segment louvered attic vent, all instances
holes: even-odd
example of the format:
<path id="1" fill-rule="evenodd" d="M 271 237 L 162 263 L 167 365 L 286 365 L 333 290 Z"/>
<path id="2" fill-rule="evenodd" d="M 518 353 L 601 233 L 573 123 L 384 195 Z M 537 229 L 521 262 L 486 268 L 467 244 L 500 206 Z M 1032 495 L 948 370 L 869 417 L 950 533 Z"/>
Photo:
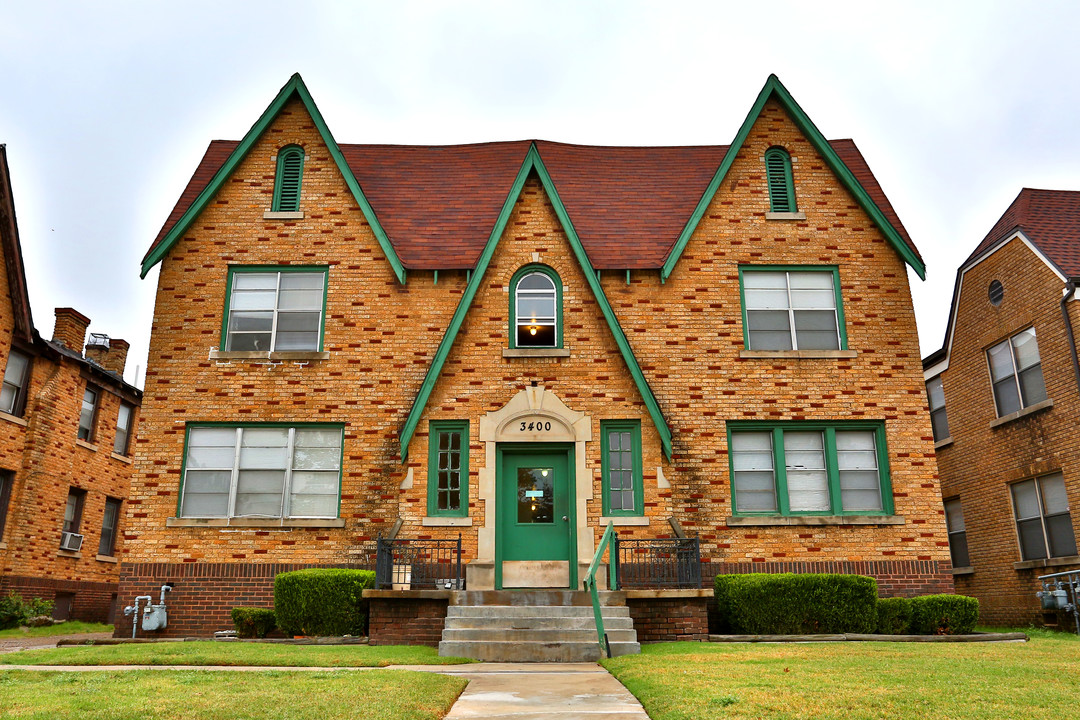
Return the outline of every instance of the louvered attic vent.
<path id="1" fill-rule="evenodd" d="M 765 154 L 765 159 L 770 200 L 770 211 L 775 212 L 791 213 L 797 211 L 795 200 L 790 157 L 784 149 L 777 147 L 768 149 Z"/>
<path id="2" fill-rule="evenodd" d="M 304 150 L 297 146 L 290 146 L 282 149 L 279 153 L 273 205 L 272 209 L 276 212 L 298 212 L 300 207 L 300 194 L 304 156 Z"/>

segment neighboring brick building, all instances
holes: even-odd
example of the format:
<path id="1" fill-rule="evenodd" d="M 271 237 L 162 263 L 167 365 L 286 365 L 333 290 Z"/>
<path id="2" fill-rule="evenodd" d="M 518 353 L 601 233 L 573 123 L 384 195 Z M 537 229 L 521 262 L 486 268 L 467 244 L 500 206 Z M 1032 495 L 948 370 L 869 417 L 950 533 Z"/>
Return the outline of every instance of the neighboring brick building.
<path id="1" fill-rule="evenodd" d="M 161 265 L 121 584 L 123 601 L 172 581 L 169 634 L 195 634 L 228 626 L 227 609 L 236 604 L 268 604 L 273 573 L 290 567 L 348 563 L 351 551 L 401 523 L 399 537 L 463 537 L 469 588 L 577 586 L 608 521 L 625 537 L 670 537 L 675 526 L 700 539 L 707 582 L 715 572 L 858 572 L 877 576 L 884 594 L 950 591 L 949 558 L 906 269 L 923 274 L 922 260 L 853 142 L 825 140 L 779 82 L 770 77 L 731 146 L 619 148 L 526 141 L 457 146 L 337 145 L 298 75 L 293 77 L 242 141 L 214 141 L 144 260 L 143 273 Z"/>
<path id="2" fill-rule="evenodd" d="M 1080 376 L 1076 352 L 1080 307 L 1074 291 L 1080 274 L 1080 192 L 1024 189 L 964 264 L 959 268 L 944 347 L 923 360 L 934 424 L 942 493 L 948 518 L 957 591 L 979 598 L 985 622 L 1022 625 L 1043 618 L 1035 592 L 1042 587 L 1037 576 L 1078 568 L 1076 521 L 1069 508 L 1080 506 Z"/>
<path id="3" fill-rule="evenodd" d="M 133 437 L 141 392 L 122 381 L 128 342 L 94 334 L 82 355 L 89 319 L 71 308 L 57 308 L 53 341 L 43 340 L 33 326 L 4 145 L 0 145 L 0 230 L 4 267 L 0 275 L 0 355 L 5 369 L 0 397 L 0 593 L 14 592 L 55 601 L 54 617 L 101 621 L 110 619 L 116 597 L 124 506 L 131 480 Z"/>

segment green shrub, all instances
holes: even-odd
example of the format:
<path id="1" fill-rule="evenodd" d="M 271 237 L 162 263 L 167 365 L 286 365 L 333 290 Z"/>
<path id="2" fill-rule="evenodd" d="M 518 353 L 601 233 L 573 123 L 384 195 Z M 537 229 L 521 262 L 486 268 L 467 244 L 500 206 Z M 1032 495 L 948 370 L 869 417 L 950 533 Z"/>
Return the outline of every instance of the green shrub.
<path id="1" fill-rule="evenodd" d="M 246 607 L 236 607 L 231 610 L 231 618 L 238 637 L 245 638 L 263 638 L 276 627 L 275 613 L 273 609 Z"/>
<path id="2" fill-rule="evenodd" d="M 979 603 L 977 599 L 960 595 L 939 594 L 916 597 L 911 599 L 912 609 L 911 632 L 915 634 L 934 635 L 968 634 L 972 632 L 978 620 L 979 614 Z"/>
<path id="3" fill-rule="evenodd" d="M 373 587 L 375 575 L 373 571 L 340 569 L 309 569 L 278 574 L 275 579 L 274 610 L 278 626 L 286 635 L 332 636 L 351 635 L 360 636 L 366 632 L 367 602 L 362 599 L 362 590 Z"/>
<path id="4" fill-rule="evenodd" d="M 875 627 L 877 618 L 876 606 L 877 594 L 876 581 L 871 577 L 837 574 L 747 574 L 739 575 L 717 576 L 714 584 L 718 615 L 727 631 L 742 634 L 872 633 Z"/>
<path id="5" fill-rule="evenodd" d="M 26 600 L 12 590 L 6 597 L 0 597 L 0 630 L 8 629 L 23 625 L 32 617 L 52 614 L 53 608 L 53 602 L 39 598 L 33 598 Z"/>
<path id="6" fill-rule="evenodd" d="M 875 631 L 877 634 L 894 635 L 902 635 L 907 634 L 911 631 L 912 607 L 911 598 L 895 597 L 897 598 L 878 598 L 877 603 L 877 623 Z"/>

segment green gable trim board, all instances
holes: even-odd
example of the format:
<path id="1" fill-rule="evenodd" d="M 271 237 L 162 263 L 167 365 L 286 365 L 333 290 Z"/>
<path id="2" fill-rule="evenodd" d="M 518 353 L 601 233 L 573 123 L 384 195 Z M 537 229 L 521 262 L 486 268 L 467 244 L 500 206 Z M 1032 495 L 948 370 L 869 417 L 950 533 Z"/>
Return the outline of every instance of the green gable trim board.
<path id="1" fill-rule="evenodd" d="M 925 280 L 925 265 L 903 239 L 821 133 L 775 75 L 770 75 L 712 179 L 687 222 L 661 270 L 661 279 L 666 280 L 674 270 L 681 255 L 747 138 L 752 127 L 759 117 L 766 103 L 770 98 L 775 97 L 797 126 L 823 158 L 828 166 L 884 235 L 889 243 L 921 279 Z"/>
<path id="2" fill-rule="evenodd" d="M 401 432 L 399 450 L 402 463 L 407 459 L 408 446 L 432 391 L 489 264 L 516 202 L 530 173 L 535 171 L 551 202 L 585 278 L 602 312 L 660 437 L 665 457 L 670 461 L 672 456 L 672 434 L 624 333 L 601 287 L 597 276 L 536 147 L 532 144 L 510 190 L 473 273 L 437 350 Z"/>
<path id="3" fill-rule="evenodd" d="M 174 245 L 179 241 L 240 163 L 294 95 L 300 98 L 377 239 L 399 282 L 404 284 L 406 276 L 405 270 L 378 219 L 324 120 L 299 74 L 294 74 L 248 132 L 210 182 L 160 243 L 147 257 L 142 264 L 141 277 L 145 277 L 150 270 L 165 257 Z"/>

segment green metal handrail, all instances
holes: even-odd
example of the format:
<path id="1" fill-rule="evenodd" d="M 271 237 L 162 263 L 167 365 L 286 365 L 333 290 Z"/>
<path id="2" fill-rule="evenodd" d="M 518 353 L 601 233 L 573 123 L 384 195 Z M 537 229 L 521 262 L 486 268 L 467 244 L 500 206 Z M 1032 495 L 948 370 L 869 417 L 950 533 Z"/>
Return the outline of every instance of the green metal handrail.
<path id="1" fill-rule="evenodd" d="M 613 523 L 608 523 L 587 572 L 584 582 L 584 587 L 591 595 L 598 640 L 602 654 L 609 658 L 612 656 L 610 646 L 604 626 L 600 606 L 599 595 L 596 580 L 596 573 L 599 567 L 604 552 L 613 542 L 617 542 L 617 534 L 614 530 Z M 614 546 L 612 546 L 612 556 L 609 562 L 609 589 L 613 590 L 617 588 L 617 562 L 615 556 Z"/>

